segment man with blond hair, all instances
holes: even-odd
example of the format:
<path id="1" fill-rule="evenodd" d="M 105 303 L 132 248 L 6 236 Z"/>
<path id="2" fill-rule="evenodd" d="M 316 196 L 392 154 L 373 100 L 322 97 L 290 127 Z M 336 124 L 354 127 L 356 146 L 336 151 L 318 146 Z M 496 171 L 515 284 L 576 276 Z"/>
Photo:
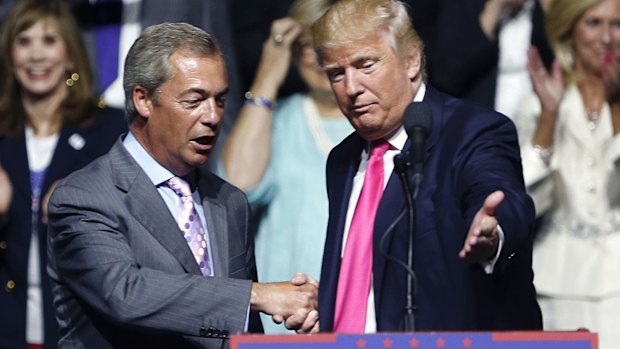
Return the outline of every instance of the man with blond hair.
<path id="1" fill-rule="evenodd" d="M 424 82 L 424 45 L 414 30 L 405 7 L 398 0 L 341 0 L 333 5 L 313 26 L 313 40 L 322 65 L 328 76 L 340 107 L 356 131 L 330 153 L 327 168 L 327 187 L 329 199 L 329 220 L 319 296 L 321 330 L 348 333 L 410 330 L 411 331 L 541 329 L 541 316 L 532 282 L 531 256 L 534 207 L 524 188 L 517 136 L 512 121 L 496 112 L 443 94 Z M 410 115 L 406 111 L 412 102 L 424 102 L 432 115 L 432 126 L 427 127 L 428 137 L 423 147 L 424 176 L 415 201 L 417 216 L 413 241 L 413 286 L 408 293 L 406 268 L 410 235 L 408 227 L 406 197 L 394 167 L 393 157 L 409 152 L 412 147 L 403 123 Z M 405 313 L 412 314 L 405 327 Z"/>

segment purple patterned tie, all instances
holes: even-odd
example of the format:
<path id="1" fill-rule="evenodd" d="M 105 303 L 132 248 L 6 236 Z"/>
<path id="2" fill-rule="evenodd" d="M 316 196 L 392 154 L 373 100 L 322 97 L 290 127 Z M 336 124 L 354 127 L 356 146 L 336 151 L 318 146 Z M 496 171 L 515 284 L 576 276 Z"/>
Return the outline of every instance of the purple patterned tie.
<path id="1" fill-rule="evenodd" d="M 177 222 L 180 229 L 184 234 L 184 236 L 204 276 L 212 276 L 212 266 L 210 265 L 207 241 L 205 232 L 200 219 L 196 211 L 189 184 L 184 180 L 178 177 L 173 177 L 168 182 L 168 186 L 180 197 L 180 207 L 178 213 Z"/>

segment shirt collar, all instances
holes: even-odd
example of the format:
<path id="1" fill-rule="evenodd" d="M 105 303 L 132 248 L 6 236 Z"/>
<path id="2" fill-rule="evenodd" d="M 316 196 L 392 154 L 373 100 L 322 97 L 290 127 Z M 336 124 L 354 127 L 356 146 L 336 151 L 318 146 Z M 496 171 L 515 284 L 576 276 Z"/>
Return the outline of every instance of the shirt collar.
<path id="1" fill-rule="evenodd" d="M 137 140 L 130 130 L 124 140 L 123 144 L 129 153 L 143 170 L 155 186 L 158 186 L 175 176 L 175 175 L 155 160 Z"/>

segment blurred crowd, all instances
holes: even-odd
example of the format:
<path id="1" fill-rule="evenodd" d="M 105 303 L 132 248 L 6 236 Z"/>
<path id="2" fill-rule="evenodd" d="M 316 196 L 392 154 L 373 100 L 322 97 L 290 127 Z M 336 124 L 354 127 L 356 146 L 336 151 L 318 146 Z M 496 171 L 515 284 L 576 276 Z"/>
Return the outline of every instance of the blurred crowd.
<path id="1" fill-rule="evenodd" d="M 266 1 L 222 0 L 0 0 L 0 255 L 0 348 L 55 348 L 57 338 L 51 291 L 46 280 L 46 202 L 57 181 L 106 152 L 125 130 L 122 78 L 124 56 L 143 28 L 160 22 L 188 22 L 213 34 L 221 45 L 228 70 L 229 88 L 222 131 L 209 168 L 245 192 L 253 208 L 258 279 L 264 282 L 284 280 L 301 271 L 319 280 L 328 215 L 324 165 L 330 150 L 354 130 L 339 108 L 312 46 L 310 27 L 335 0 L 270 0 Z M 425 46 L 426 82 L 441 91 L 485 105 L 513 119 L 519 135 L 524 181 L 536 207 L 537 219 L 533 264 L 536 288 L 546 330 L 575 330 L 583 328 L 600 333 L 600 349 L 620 347 L 620 135 L 620 0 L 404 0 Z M 287 333 L 285 327 L 263 318 L 266 333 Z"/>

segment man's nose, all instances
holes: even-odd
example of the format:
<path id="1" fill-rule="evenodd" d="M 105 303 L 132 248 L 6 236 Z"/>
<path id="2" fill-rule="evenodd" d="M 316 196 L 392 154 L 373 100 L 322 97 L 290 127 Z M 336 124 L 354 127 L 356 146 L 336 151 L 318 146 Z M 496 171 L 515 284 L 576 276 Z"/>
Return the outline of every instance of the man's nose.
<path id="1" fill-rule="evenodd" d="M 345 86 L 347 95 L 354 96 L 358 95 L 362 92 L 363 88 L 362 84 L 360 83 L 359 74 L 356 69 L 349 69 L 345 71 Z"/>
<path id="2" fill-rule="evenodd" d="M 217 106 L 217 102 L 216 102 L 214 97 L 206 99 L 204 103 L 200 121 L 204 124 L 211 124 L 215 125 L 219 123 L 221 119 L 223 114 L 223 110 Z"/>

